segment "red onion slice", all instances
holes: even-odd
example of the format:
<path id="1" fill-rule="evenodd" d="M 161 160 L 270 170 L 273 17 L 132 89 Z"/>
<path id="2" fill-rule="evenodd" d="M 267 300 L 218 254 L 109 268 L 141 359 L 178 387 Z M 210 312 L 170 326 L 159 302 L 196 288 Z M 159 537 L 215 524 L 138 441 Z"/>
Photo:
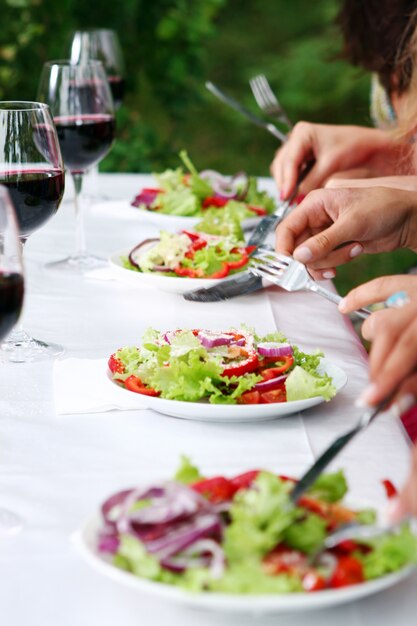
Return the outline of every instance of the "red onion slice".
<path id="1" fill-rule="evenodd" d="M 143 189 L 139 194 L 135 196 L 134 200 L 130 204 L 135 207 L 144 206 L 148 209 L 151 209 L 154 202 L 157 196 L 161 191 L 158 189 Z"/>
<path id="2" fill-rule="evenodd" d="M 275 378 L 257 383 L 254 387 L 255 390 L 265 392 L 263 391 L 268 391 L 273 390 L 277 388 L 285 381 L 288 376 L 289 375 L 285 374 Z"/>
<path id="3" fill-rule="evenodd" d="M 145 543 L 146 548 L 149 553 L 154 555 L 160 560 L 167 558 L 176 554 L 195 543 L 198 539 L 207 538 L 220 537 L 222 528 L 219 517 L 213 514 L 205 514 L 197 517 L 189 523 L 183 524 L 180 528 L 168 533 L 163 537 L 154 541 L 150 541 Z"/>
<path id="4" fill-rule="evenodd" d="M 144 245 L 155 242 L 159 242 L 161 240 L 158 238 L 149 238 L 144 240 L 134 247 L 130 252 L 128 257 L 129 261 L 132 265 L 138 269 L 140 269 L 140 268 L 137 262 L 136 263 L 135 255 Z"/>
<path id="5" fill-rule="evenodd" d="M 199 331 L 197 336 L 201 343 L 205 348 L 211 348 L 226 345 L 230 345 L 233 341 L 233 335 L 227 333 L 223 333 L 212 331 Z"/>
<path id="6" fill-rule="evenodd" d="M 289 344 L 280 344 L 276 342 L 262 342 L 257 345 L 257 349 L 259 354 L 263 356 L 272 357 L 276 357 L 293 356 L 293 347 Z"/>

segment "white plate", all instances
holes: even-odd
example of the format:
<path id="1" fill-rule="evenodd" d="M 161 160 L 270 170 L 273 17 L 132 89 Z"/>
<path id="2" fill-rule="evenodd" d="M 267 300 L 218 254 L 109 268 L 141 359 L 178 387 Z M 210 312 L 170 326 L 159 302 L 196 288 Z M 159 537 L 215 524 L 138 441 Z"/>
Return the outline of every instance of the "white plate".
<path id="1" fill-rule="evenodd" d="M 192 593 L 177 587 L 151 581 L 137 577 L 112 565 L 96 548 L 96 541 L 97 533 L 102 524 L 100 516 L 97 512 L 73 537 L 74 544 L 84 560 L 101 574 L 126 587 L 134 589 L 139 593 L 156 596 L 157 600 L 170 601 L 183 606 L 220 612 L 254 614 L 301 612 L 319 609 L 352 601 L 381 591 L 398 583 L 414 571 L 414 567 L 406 567 L 399 571 L 375 580 L 343 588 L 319 591 L 312 593 L 299 593 L 280 595 L 244 595 L 220 593 Z"/>
<path id="2" fill-rule="evenodd" d="M 235 422 L 239 423 L 265 421 L 293 414 L 307 409 L 325 401 L 321 396 L 290 402 L 253 405 L 220 405 L 207 402 L 187 402 L 147 396 L 130 391 L 114 382 L 111 377 L 111 372 L 107 372 L 109 383 L 115 386 L 123 394 L 136 394 L 138 401 L 138 408 L 143 408 L 144 405 L 157 412 L 171 416 L 191 420 L 215 422 Z M 327 359 L 322 359 L 319 370 L 331 376 L 338 393 L 347 383 L 347 375 L 342 369 Z"/>
<path id="3" fill-rule="evenodd" d="M 127 200 L 123 201 L 110 201 L 93 204 L 92 210 L 103 217 L 107 217 L 133 220 L 138 219 L 142 222 L 156 226 L 157 228 L 174 232 L 181 229 L 190 230 L 202 219 L 202 216 L 196 217 L 192 217 L 176 216 L 137 208 L 132 206 Z M 243 220 L 242 227 L 245 231 L 256 227 L 261 217 L 254 217 Z"/>
<path id="4" fill-rule="evenodd" d="M 124 268 L 121 258 L 129 255 L 130 250 L 125 250 L 114 254 L 109 258 L 109 262 L 115 274 L 121 279 L 133 285 L 138 286 L 144 285 L 172 293 L 183 294 L 189 291 L 203 287 L 208 288 L 232 278 L 236 276 L 235 274 L 229 277 L 216 279 L 212 279 L 208 278 L 204 279 L 183 277 L 169 276 L 153 273 L 144 273 Z M 149 245 L 156 245 L 154 243 Z"/>

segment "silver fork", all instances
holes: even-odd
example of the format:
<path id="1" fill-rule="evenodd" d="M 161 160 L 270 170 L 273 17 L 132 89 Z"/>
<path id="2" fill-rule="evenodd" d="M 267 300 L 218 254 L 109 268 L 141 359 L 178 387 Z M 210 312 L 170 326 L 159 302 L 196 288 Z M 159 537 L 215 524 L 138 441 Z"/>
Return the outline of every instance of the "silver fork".
<path id="1" fill-rule="evenodd" d="M 334 303 L 339 304 L 343 297 L 325 288 L 313 279 L 309 274 L 305 266 L 291 257 L 272 252 L 266 248 L 260 247 L 251 258 L 250 268 L 253 273 L 272 282 L 287 291 L 300 291 L 307 290 L 312 291 L 324 297 Z M 371 313 L 370 309 L 362 308 L 355 311 L 356 315 L 365 320 Z"/>
<path id="2" fill-rule="evenodd" d="M 253 94 L 258 105 L 263 112 L 270 116 L 275 118 L 282 123 L 286 125 L 288 129 L 292 129 L 293 126 L 285 111 L 275 95 L 266 77 L 263 75 L 258 75 L 250 79 L 249 83 Z"/>

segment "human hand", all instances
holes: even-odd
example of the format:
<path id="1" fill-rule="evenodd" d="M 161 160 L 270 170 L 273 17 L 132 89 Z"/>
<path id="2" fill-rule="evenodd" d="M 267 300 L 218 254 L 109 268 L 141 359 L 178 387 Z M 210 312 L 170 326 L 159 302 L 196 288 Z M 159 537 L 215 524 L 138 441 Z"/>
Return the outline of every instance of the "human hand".
<path id="1" fill-rule="evenodd" d="M 395 523 L 399 521 L 405 516 L 410 514 L 417 518 L 417 445 L 415 445 L 413 449 L 411 461 L 411 467 L 407 481 L 398 496 L 391 501 L 388 506 L 388 516 L 391 523 Z"/>
<path id="2" fill-rule="evenodd" d="M 360 167 L 366 167 L 368 176 L 377 176 L 395 172 L 399 153 L 402 149 L 402 143 L 386 131 L 377 129 L 352 126 L 313 124 L 306 122 L 300 122 L 293 129 L 289 139 L 278 151 L 271 166 L 271 173 L 275 179 L 283 200 L 288 199 L 295 189 L 297 179 L 300 169 L 304 163 L 313 158 L 316 162 L 310 173 L 306 177 L 300 186 L 299 193 L 306 195 L 309 191 L 321 187 L 329 177 L 338 172 Z"/>
<path id="3" fill-rule="evenodd" d="M 277 228 L 275 246 L 277 252 L 291 256 L 308 266 L 309 270 L 316 279 L 331 278 L 335 275 L 334 268 L 351 260 L 363 252 L 370 253 L 385 252 L 404 247 L 417 250 L 417 194 L 407 190 L 398 190 L 381 187 L 367 189 L 328 189 L 313 191 L 301 202 Z"/>
<path id="4" fill-rule="evenodd" d="M 362 307 L 372 304 L 385 301 L 396 292 L 405 291 L 409 299 L 417 302 L 417 275 L 394 275 L 392 276 L 383 276 L 367 282 L 351 290 L 343 299 L 339 304 L 339 309 L 342 313 L 347 314 Z"/>
<path id="5" fill-rule="evenodd" d="M 409 190 L 413 191 L 417 191 L 417 176 L 392 176 L 368 178 L 346 178 L 341 176 L 339 177 L 330 178 L 325 184 L 325 188 L 345 188 L 382 187 L 386 187 Z"/>
<path id="6" fill-rule="evenodd" d="M 364 337 L 372 342 L 369 358 L 369 370 L 370 384 L 361 395 L 361 401 L 366 404 L 374 405 L 395 392 L 397 399 L 406 396 L 417 398 L 417 301 L 413 300 L 401 308 L 380 310 L 372 313 L 362 326 L 362 333 Z"/>

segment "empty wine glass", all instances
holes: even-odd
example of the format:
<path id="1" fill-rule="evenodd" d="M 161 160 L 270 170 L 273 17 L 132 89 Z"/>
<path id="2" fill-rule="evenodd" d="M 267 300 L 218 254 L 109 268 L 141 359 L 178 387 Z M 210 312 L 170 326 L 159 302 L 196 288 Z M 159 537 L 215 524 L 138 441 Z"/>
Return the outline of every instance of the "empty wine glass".
<path id="1" fill-rule="evenodd" d="M 0 186 L 0 341 L 11 331 L 17 321 L 22 309 L 24 290 L 24 282 L 21 252 L 21 245 L 19 239 L 19 231 L 16 216 L 6 188 Z M 19 531 L 22 526 L 22 522 L 19 516 L 9 509 L 0 507 L 0 534 Z"/>
<path id="2" fill-rule="evenodd" d="M 7 188 L 16 214 L 20 240 L 23 245 L 28 236 L 40 227 L 54 215 L 60 204 L 64 191 L 64 170 L 56 131 L 47 105 L 41 102 L 0 102 L 0 183 Z M 64 351 L 64 347 L 54 344 L 49 344 L 32 338 L 23 329 L 21 325 L 9 334 L 0 346 L 0 360 L 19 362 L 35 361 L 56 356 Z"/>
<path id="3" fill-rule="evenodd" d="M 105 265 L 106 261 L 87 252 L 85 240 L 83 212 L 83 204 L 81 196 L 84 175 L 94 164 L 99 162 L 109 151 L 114 140 L 115 130 L 114 108 L 110 89 L 101 61 L 90 61 L 76 66 L 68 60 L 47 62 L 43 68 L 38 93 L 39 99 L 49 104 L 56 127 L 65 166 L 72 175 L 75 191 L 76 233 L 76 249 L 72 256 L 47 265 L 52 269 L 81 274 L 89 270 Z"/>

